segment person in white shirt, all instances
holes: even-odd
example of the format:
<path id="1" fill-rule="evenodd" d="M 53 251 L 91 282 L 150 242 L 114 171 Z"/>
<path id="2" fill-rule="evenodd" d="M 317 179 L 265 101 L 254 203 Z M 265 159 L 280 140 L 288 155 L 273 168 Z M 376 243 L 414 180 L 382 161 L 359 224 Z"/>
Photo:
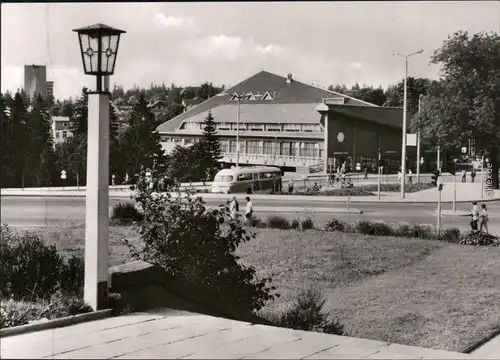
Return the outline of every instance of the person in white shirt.
<path id="1" fill-rule="evenodd" d="M 249 222 L 251 219 L 253 212 L 252 202 L 251 201 L 249 197 L 246 197 L 245 200 L 247 201 L 246 205 L 245 214 L 246 222 Z"/>
<path id="2" fill-rule="evenodd" d="M 239 210 L 239 206 L 235 196 L 234 195 L 230 204 L 229 208 L 231 216 L 232 219 L 236 219 L 237 215 L 237 213 Z"/>
<path id="3" fill-rule="evenodd" d="M 473 206 L 471 212 L 471 220 L 470 225 L 472 230 L 474 231 L 478 230 L 479 212 L 478 208 L 477 203 L 478 202 L 474 201 L 472 203 Z"/>
<path id="4" fill-rule="evenodd" d="M 412 184 L 412 176 L 413 174 L 410 168 L 408 171 L 408 183 L 411 184 Z"/>
<path id="5" fill-rule="evenodd" d="M 481 211 L 479 215 L 479 230 L 487 234 L 488 232 L 488 225 L 487 227 L 488 221 L 488 214 L 486 204 L 482 204 L 481 207 Z"/>

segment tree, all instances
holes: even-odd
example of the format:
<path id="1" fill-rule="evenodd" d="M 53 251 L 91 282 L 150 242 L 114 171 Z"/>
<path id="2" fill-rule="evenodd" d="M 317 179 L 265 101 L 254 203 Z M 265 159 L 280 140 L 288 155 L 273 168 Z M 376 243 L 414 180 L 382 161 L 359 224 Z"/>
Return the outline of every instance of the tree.
<path id="1" fill-rule="evenodd" d="M 222 91 L 222 89 L 214 86 L 211 82 L 205 82 L 198 87 L 196 94 L 196 96 L 206 100 L 214 96 Z"/>
<path id="2" fill-rule="evenodd" d="M 88 89 L 84 87 L 82 90 L 82 94 L 80 98 L 75 101 L 73 108 L 73 113 L 70 119 L 70 130 L 75 137 L 79 137 L 87 134 L 88 126 Z"/>
<path id="3" fill-rule="evenodd" d="M 147 105 L 144 95 L 141 95 L 137 104 L 134 108 L 128 126 L 123 135 L 120 142 L 120 154 L 124 161 L 123 165 L 124 173 L 129 175 L 129 177 L 139 174 L 142 168 L 152 168 L 156 166 L 164 166 L 166 158 L 160 142 L 160 136 L 156 129 L 157 125 L 155 116 L 151 110 Z"/>
<path id="4" fill-rule="evenodd" d="M 499 166 L 500 120 L 500 36 L 496 34 L 478 33 L 471 36 L 466 32 L 457 32 L 448 38 L 432 58 L 432 63 L 441 65 L 441 77 L 439 84 L 435 84 L 423 104 L 422 112 L 415 120 L 415 126 L 421 128 L 428 141 L 441 144 L 445 148 L 456 149 L 461 146 L 467 146 L 468 139 L 473 139 L 478 148 L 477 152 L 489 157 L 492 167 L 492 185 L 495 190 L 499 188 L 498 170 Z"/>
<path id="5" fill-rule="evenodd" d="M 407 82 L 407 99 L 408 103 L 407 106 L 409 114 L 416 114 L 418 111 L 418 103 L 420 95 L 426 95 L 428 88 L 432 85 L 432 80 L 425 78 L 418 78 L 408 77 Z M 396 85 L 389 86 L 388 90 L 386 92 L 386 97 L 385 106 L 394 107 L 404 107 L 404 79 Z"/>
<path id="6" fill-rule="evenodd" d="M 212 180 L 220 169 L 220 163 L 218 162 L 222 157 L 222 153 L 220 144 L 217 138 L 216 125 L 211 113 L 209 110 L 208 114 L 203 123 L 203 128 L 202 137 L 200 143 L 201 148 L 200 149 L 201 162 L 205 175 L 204 179 L 208 178 Z"/>

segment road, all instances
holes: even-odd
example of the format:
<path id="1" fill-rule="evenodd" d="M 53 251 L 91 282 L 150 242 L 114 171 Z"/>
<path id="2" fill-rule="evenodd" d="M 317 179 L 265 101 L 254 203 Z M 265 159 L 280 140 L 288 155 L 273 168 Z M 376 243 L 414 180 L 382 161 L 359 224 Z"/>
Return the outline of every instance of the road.
<path id="1" fill-rule="evenodd" d="M 327 213 L 329 208 L 342 208 L 341 204 L 330 205 L 322 201 L 316 201 L 312 198 L 306 202 L 294 200 L 278 201 L 274 200 L 254 202 L 255 215 L 263 219 L 270 215 L 281 215 L 291 219 L 309 216 L 320 226 L 330 219 L 335 218 L 340 220 L 353 222 L 358 219 L 377 220 L 383 220 L 389 222 L 398 222 L 403 221 L 432 224 L 436 224 L 436 206 L 432 204 L 391 204 L 385 203 L 353 204 L 352 207 L 362 210 L 364 214 Z M 81 197 L 9 197 L 1 197 L 1 210 L 2 222 L 11 226 L 24 228 L 41 227 L 70 222 L 83 223 L 85 219 L 85 199 Z M 500 201 L 488 203 L 490 218 L 490 232 L 495 234 L 500 233 L 500 224 L 495 224 L 500 217 Z M 446 227 L 457 227 L 464 231 L 468 225 L 468 217 L 442 216 L 442 224 Z M 122 199 L 110 198 L 110 207 L 119 202 L 132 201 L 127 198 Z M 466 211 L 470 209 L 470 204 L 458 203 L 456 209 Z M 217 206 L 222 202 L 219 200 L 208 200 L 206 205 Z M 298 207 L 305 209 L 300 212 L 291 212 L 286 209 Z M 451 210 L 451 205 L 444 205 L 443 210 Z M 265 212 L 259 212 L 259 207 L 267 208 Z M 240 203 L 240 210 L 244 210 L 244 203 Z"/>

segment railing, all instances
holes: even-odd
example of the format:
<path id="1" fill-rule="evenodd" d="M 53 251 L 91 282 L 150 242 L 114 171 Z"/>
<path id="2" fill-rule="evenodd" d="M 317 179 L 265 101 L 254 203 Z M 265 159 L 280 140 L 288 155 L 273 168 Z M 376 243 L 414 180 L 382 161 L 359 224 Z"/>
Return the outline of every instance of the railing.
<path id="1" fill-rule="evenodd" d="M 293 166 L 307 166 L 316 165 L 324 159 L 317 157 L 293 156 L 282 155 L 266 154 L 262 154 L 240 153 L 239 158 L 239 162 L 242 164 L 247 163 L 247 162 L 252 164 L 257 163 L 261 164 L 262 163 L 270 165 L 277 165 L 284 166 L 288 165 Z M 222 161 L 235 162 L 236 160 L 236 153 L 229 153 L 227 152 L 222 154 L 223 158 L 221 159 Z"/>

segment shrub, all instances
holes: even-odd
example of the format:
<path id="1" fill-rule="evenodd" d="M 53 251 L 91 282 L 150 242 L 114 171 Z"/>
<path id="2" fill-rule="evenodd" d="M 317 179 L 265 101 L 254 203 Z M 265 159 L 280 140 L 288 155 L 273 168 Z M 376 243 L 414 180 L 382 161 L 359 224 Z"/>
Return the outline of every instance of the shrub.
<path id="1" fill-rule="evenodd" d="M 345 232 L 347 229 L 347 224 L 346 224 L 343 222 L 336 219 L 332 219 L 328 221 L 324 228 L 324 230 L 330 232 L 334 231 L 341 232 Z"/>
<path id="2" fill-rule="evenodd" d="M 358 232 L 366 235 L 383 236 L 393 236 L 394 232 L 390 225 L 383 222 L 382 221 L 372 222 L 365 220 L 361 220 L 356 223 L 356 228 Z"/>
<path id="3" fill-rule="evenodd" d="M 435 240 L 437 237 L 436 231 L 434 227 L 430 225 L 426 224 L 421 224 L 417 225 L 413 225 L 411 229 L 411 237 L 416 238 L 431 240 Z"/>
<path id="4" fill-rule="evenodd" d="M 293 229 L 298 229 L 300 228 L 300 224 L 298 220 L 297 219 L 293 219 L 290 226 L 292 230 Z"/>
<path id="5" fill-rule="evenodd" d="M 322 195 L 333 196 L 373 196 L 374 192 L 368 191 L 362 187 L 354 187 L 352 188 L 346 188 L 328 189 L 323 192 L 322 191 Z"/>
<path id="6" fill-rule="evenodd" d="M 461 237 L 461 233 L 459 229 L 457 228 L 448 228 L 442 231 L 441 232 L 439 238 L 444 241 L 452 243 L 460 243 Z"/>
<path id="7" fill-rule="evenodd" d="M 413 236 L 412 232 L 412 228 L 410 223 L 404 222 L 400 222 L 395 225 L 393 230 L 395 235 L 395 236 L 402 237 L 411 237 Z"/>
<path id="8" fill-rule="evenodd" d="M 143 217 L 142 213 L 139 211 L 133 203 L 128 202 L 126 203 L 119 203 L 115 204 L 112 210 L 112 219 L 122 223 L 130 223 L 136 221 L 141 221 Z"/>
<path id="9" fill-rule="evenodd" d="M 2 276 L 0 295 L 5 298 L 11 298 L 15 300 L 25 300 L 29 301 L 37 299 L 50 297 L 58 288 L 68 293 L 73 293 L 83 288 L 84 274 L 84 261 L 82 257 L 73 256 L 66 262 L 57 252 L 55 245 L 48 245 L 36 235 L 28 232 L 21 234 L 13 234 L 7 225 L 2 225 L 2 240 L 0 244 L 0 252 L 2 259 L 0 267 Z"/>
<path id="10" fill-rule="evenodd" d="M 39 297 L 43 297 L 53 292 L 56 285 L 60 283 L 61 278 L 61 274 L 64 268 L 64 260 L 57 252 L 55 245 L 46 245 L 36 234 L 26 233 L 18 235 L 13 234 L 7 226 L 3 224 L 2 229 L 2 240 L 0 244 L 2 261 L 1 268 L 2 272 L 1 293 L 2 297 L 7 297 L 17 299 L 34 299 Z"/>
<path id="11" fill-rule="evenodd" d="M 301 221 L 301 226 L 302 230 L 307 230 L 314 229 L 314 225 L 313 220 L 309 218 L 306 218 Z"/>
<path id="12" fill-rule="evenodd" d="M 144 220 L 135 224 L 140 236 L 140 248 L 136 248 L 133 244 L 127 243 L 134 257 L 161 267 L 170 275 L 197 286 L 205 295 L 223 304 L 227 303 L 238 307 L 243 311 L 253 312 L 262 308 L 266 302 L 278 295 L 273 294 L 274 287 L 270 286 L 271 278 L 258 279 L 255 268 L 240 263 L 236 251 L 240 244 L 255 238 L 255 234 L 246 231 L 238 219 L 232 219 L 226 205 L 213 209 L 205 207 L 202 197 L 194 197 L 189 193 L 183 198 L 179 192 L 174 198 L 169 192 L 158 194 L 158 183 L 154 180 L 151 187 L 141 173 L 134 196 L 144 215 Z"/>
<path id="13" fill-rule="evenodd" d="M 261 220 L 260 218 L 256 217 L 251 217 L 250 222 L 249 220 L 249 224 L 251 227 L 258 228 L 266 228 L 266 223 Z"/>
<path id="14" fill-rule="evenodd" d="M 421 191 L 429 189 L 433 187 L 431 183 L 415 183 L 411 184 L 405 184 L 405 192 L 410 193 Z M 380 185 L 380 192 L 400 192 L 400 183 L 385 183 Z M 361 186 L 367 191 L 372 192 L 378 192 L 378 184 L 369 184 Z"/>
<path id="15" fill-rule="evenodd" d="M 492 235 L 488 234 L 478 231 L 473 231 L 471 232 L 467 232 L 462 235 L 460 240 L 460 244 L 464 245 L 477 246 L 500 246 L 500 242 L 498 238 Z"/>
<path id="16" fill-rule="evenodd" d="M 338 335 L 344 335 L 344 327 L 335 319 L 330 319 L 327 313 L 323 310 L 326 300 L 325 296 L 318 290 L 314 288 L 311 288 L 306 291 L 301 291 L 298 295 L 293 305 L 293 307 L 283 314 L 281 316 L 277 322 L 278 326 L 284 327 L 297 330 L 314 331 Z"/>
<path id="17" fill-rule="evenodd" d="M 285 229 L 290 229 L 291 226 L 289 220 L 283 217 L 279 216 L 269 216 L 267 219 L 267 225 L 269 228 L 278 229 L 282 229 L 287 230 Z"/>

